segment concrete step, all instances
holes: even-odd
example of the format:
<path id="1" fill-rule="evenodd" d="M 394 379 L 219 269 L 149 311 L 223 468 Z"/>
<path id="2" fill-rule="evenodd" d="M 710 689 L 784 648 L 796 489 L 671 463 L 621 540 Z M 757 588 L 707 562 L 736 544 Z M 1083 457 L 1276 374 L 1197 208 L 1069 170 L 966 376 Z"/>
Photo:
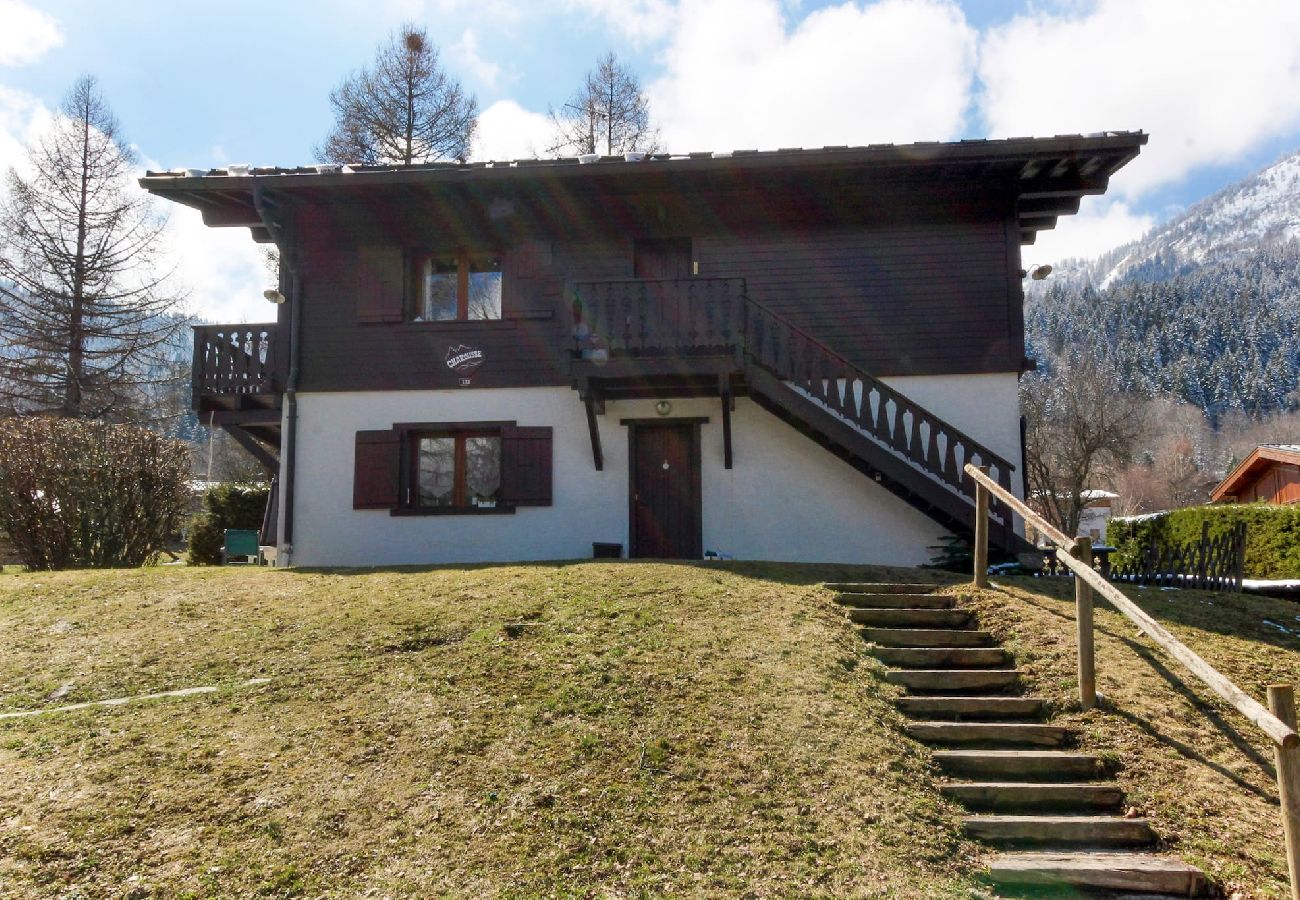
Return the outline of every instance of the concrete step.
<path id="1" fill-rule="evenodd" d="M 846 607 L 859 608 L 908 608 L 949 609 L 955 607 L 956 597 L 941 595 L 895 594 L 866 594 L 842 593 L 836 595 L 836 602 Z"/>
<path id="2" fill-rule="evenodd" d="M 914 583 L 846 582 L 844 583 L 825 583 L 825 587 L 830 590 L 841 593 L 908 594 L 927 594 L 946 585 L 931 583 Z"/>
<path id="3" fill-rule="evenodd" d="M 935 751 L 933 755 L 936 762 L 946 774 L 958 777 L 1034 782 L 1051 781 L 1079 782 L 1094 779 L 1100 775 L 1100 759 L 1094 755 L 1067 751 L 1039 750 L 968 750 Z"/>
<path id="4" fill-rule="evenodd" d="M 888 665 L 904 668 L 919 668 L 934 669 L 950 667 L 964 669 L 1006 667 L 1010 661 L 1009 655 L 998 647 L 976 648 L 962 648 L 870 647 L 868 653 Z"/>
<path id="5" fill-rule="evenodd" d="M 962 629 L 864 627 L 857 630 L 865 640 L 883 646 L 910 647 L 960 647 L 987 646 L 995 643 L 992 635 L 984 631 Z"/>
<path id="6" fill-rule="evenodd" d="M 887 681 L 904 686 L 913 691 L 924 692 L 962 693 L 967 692 L 993 692 L 1010 689 L 1019 684 L 1019 669 L 974 669 L 970 670 L 944 669 L 923 670 L 919 669 L 891 669 L 885 673 Z"/>
<path id="7" fill-rule="evenodd" d="M 1146 819 L 1137 818 L 1129 819 L 1117 816 L 1073 815 L 1015 815 L 981 814 L 963 818 L 963 829 L 972 838 L 993 844 L 1012 845 L 1115 847 L 1131 847 L 1149 845 L 1157 839 Z"/>
<path id="8" fill-rule="evenodd" d="M 933 744 L 954 745 L 1059 747 L 1064 744 L 1069 732 L 1065 727 L 1044 724 L 1024 723 L 964 723 L 931 721 L 912 723 L 906 726 L 907 733 L 914 739 Z"/>
<path id="9" fill-rule="evenodd" d="M 941 793 L 973 810 L 987 811 L 1002 810 L 1041 810 L 1067 812 L 1115 810 L 1123 803 L 1123 791 L 1118 785 L 1107 783 L 1034 783 L 998 781 L 994 782 L 953 782 L 940 785 Z"/>
<path id="10" fill-rule="evenodd" d="M 999 854 L 989 862 L 989 875 L 994 883 L 1007 886 L 1038 886 L 1069 887 L 1081 889 L 1165 894 L 1183 896 L 1201 896 L 1207 887 L 1202 871 L 1177 859 L 1146 853 L 1117 851 L 1105 852 L 1063 852 L 1037 851 Z"/>
<path id="11" fill-rule="evenodd" d="M 910 696 L 899 698 L 896 702 L 897 708 L 906 714 L 934 719 L 981 720 L 1034 719 L 1042 714 L 1044 701 L 1040 698 L 1004 696 Z"/>
<path id="12" fill-rule="evenodd" d="M 972 622 L 972 615 L 964 610 L 905 608 L 901 609 L 847 609 L 848 618 L 855 623 L 880 627 L 900 627 L 946 629 L 960 629 Z"/>

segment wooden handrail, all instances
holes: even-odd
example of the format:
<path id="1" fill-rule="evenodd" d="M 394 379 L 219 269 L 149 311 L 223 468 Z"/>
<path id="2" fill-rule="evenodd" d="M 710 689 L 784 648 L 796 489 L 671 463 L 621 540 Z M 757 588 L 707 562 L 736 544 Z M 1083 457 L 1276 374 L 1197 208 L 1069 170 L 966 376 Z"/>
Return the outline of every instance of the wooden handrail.
<path id="1" fill-rule="evenodd" d="M 1143 632 L 1264 732 L 1281 748 L 1300 748 L 1300 735 L 1181 642 L 1093 569 L 1089 561 L 1077 559 L 1070 551 L 1073 541 L 1034 512 L 1030 508 L 975 466 L 967 465 L 966 472 L 976 483 L 992 493 L 1017 512 L 1028 522 L 1058 544 L 1056 555 L 1059 560 L 1136 624 Z"/>

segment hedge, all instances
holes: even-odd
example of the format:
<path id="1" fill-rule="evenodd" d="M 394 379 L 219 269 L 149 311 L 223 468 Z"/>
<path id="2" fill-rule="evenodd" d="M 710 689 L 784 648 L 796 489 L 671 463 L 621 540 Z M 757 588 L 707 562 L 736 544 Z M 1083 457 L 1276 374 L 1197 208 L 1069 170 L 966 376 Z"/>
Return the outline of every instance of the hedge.
<path id="1" fill-rule="evenodd" d="M 182 443 L 133 425 L 37 416 L 0 419 L 0 532 L 7 533 L 18 556 L 29 569 L 46 570 L 77 568 L 137 567 L 153 560 L 176 536 L 187 502 L 188 448 Z"/>
<path id="2" fill-rule="evenodd" d="M 1275 579 L 1300 579 L 1300 507 L 1261 503 L 1248 505 L 1230 504 L 1193 507 L 1131 520 L 1113 519 L 1108 525 L 1107 538 L 1116 549 L 1115 560 L 1119 565 L 1133 561 L 1153 535 L 1159 543 L 1189 544 L 1200 541 L 1203 523 L 1208 522 L 1211 536 L 1219 535 L 1238 522 L 1246 522 L 1247 530 L 1244 575 L 1248 578 Z"/>
<path id="3" fill-rule="evenodd" d="M 221 565 L 225 529 L 260 530 L 270 488 L 264 485 L 223 484 L 209 489 L 203 498 L 204 510 L 191 520 L 189 531 L 188 560 L 190 565 Z"/>

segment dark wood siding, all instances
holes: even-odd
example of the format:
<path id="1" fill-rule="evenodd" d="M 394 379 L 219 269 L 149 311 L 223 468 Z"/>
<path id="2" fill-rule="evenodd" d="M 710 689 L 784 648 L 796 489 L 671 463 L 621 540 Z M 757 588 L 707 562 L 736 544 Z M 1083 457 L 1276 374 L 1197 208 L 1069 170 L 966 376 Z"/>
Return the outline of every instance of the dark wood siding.
<path id="1" fill-rule="evenodd" d="M 911 225 L 876 230 L 860 229 L 794 234 L 775 233 L 701 238 L 695 241 L 701 276 L 744 276 L 749 296 L 814 334 L 856 364 L 877 375 L 942 374 L 1017 370 L 1024 346 L 1009 327 L 1009 300 L 1005 219 L 982 223 Z"/>
<path id="2" fill-rule="evenodd" d="M 779 206 L 771 201 L 765 209 L 777 220 L 755 224 L 667 210 L 661 232 L 649 239 L 690 238 L 700 276 L 737 276 L 746 279 L 749 296 L 801 325 L 867 371 L 883 376 L 1017 371 L 1024 353 L 1013 215 L 990 197 L 945 205 L 844 203 L 832 216 L 826 203 Z M 566 281 L 632 278 L 635 241 L 646 238 L 644 218 L 626 232 L 615 215 L 603 220 L 598 209 L 579 216 L 587 225 L 581 232 L 570 232 L 561 218 L 548 233 L 501 232 L 493 249 L 504 258 L 503 319 L 497 322 L 394 323 L 391 294 L 372 312 L 357 297 L 358 272 L 367 272 L 367 283 L 389 285 L 404 278 L 404 264 L 396 229 L 365 229 L 354 220 L 323 212 L 300 219 L 303 295 L 301 391 L 424 389 L 463 387 L 460 376 L 445 364 L 450 347 L 466 347 L 483 352 L 483 365 L 470 377 L 470 387 L 568 385 L 563 353 L 571 344 L 564 311 Z M 695 207 L 754 209 L 754 196 L 740 194 L 712 200 L 693 198 Z M 605 237 L 590 234 L 602 221 L 613 233 Z M 813 226 L 813 211 L 835 225 Z M 377 258 L 387 270 L 371 274 Z M 419 238 L 437 251 L 436 238 Z M 375 254 L 386 239 L 388 252 Z M 778 221 L 784 207 L 790 221 Z"/>

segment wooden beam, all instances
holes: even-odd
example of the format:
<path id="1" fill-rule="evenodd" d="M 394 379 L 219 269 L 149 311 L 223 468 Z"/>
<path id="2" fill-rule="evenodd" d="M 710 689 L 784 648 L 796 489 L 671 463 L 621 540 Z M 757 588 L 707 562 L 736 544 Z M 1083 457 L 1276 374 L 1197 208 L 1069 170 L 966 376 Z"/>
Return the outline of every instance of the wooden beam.
<path id="1" fill-rule="evenodd" d="M 733 452 L 731 415 L 733 407 L 733 399 L 728 378 L 721 391 L 723 439 L 724 461 L 724 468 L 728 470 L 733 469 Z"/>
<path id="2" fill-rule="evenodd" d="M 250 207 L 217 207 L 202 210 L 202 217 L 205 225 L 211 227 L 248 227 L 253 228 L 262 227 L 264 223 L 254 209 Z"/>
<path id="3" fill-rule="evenodd" d="M 596 402 L 589 389 L 582 396 L 585 409 L 587 423 L 592 450 L 594 467 L 598 471 L 603 471 L 603 453 L 598 423 L 596 417 Z"/>
<path id="4" fill-rule="evenodd" d="M 1017 207 L 1018 218 L 1022 220 L 1033 218 L 1054 217 L 1062 215 L 1077 214 L 1081 202 L 1079 197 L 1064 197 L 1062 198 L 1046 198 L 1021 200 Z"/>
<path id="5" fill-rule="evenodd" d="M 219 425 L 279 425 L 282 420 L 281 410 L 276 409 L 249 409 L 239 410 L 214 411 L 206 414 L 211 417 L 211 423 Z"/>
<path id="6" fill-rule="evenodd" d="M 274 475 L 278 473 L 279 467 L 279 461 L 266 447 L 247 433 L 242 427 L 235 425 L 226 425 L 222 428 L 252 456 L 258 461 L 269 474 Z"/>

